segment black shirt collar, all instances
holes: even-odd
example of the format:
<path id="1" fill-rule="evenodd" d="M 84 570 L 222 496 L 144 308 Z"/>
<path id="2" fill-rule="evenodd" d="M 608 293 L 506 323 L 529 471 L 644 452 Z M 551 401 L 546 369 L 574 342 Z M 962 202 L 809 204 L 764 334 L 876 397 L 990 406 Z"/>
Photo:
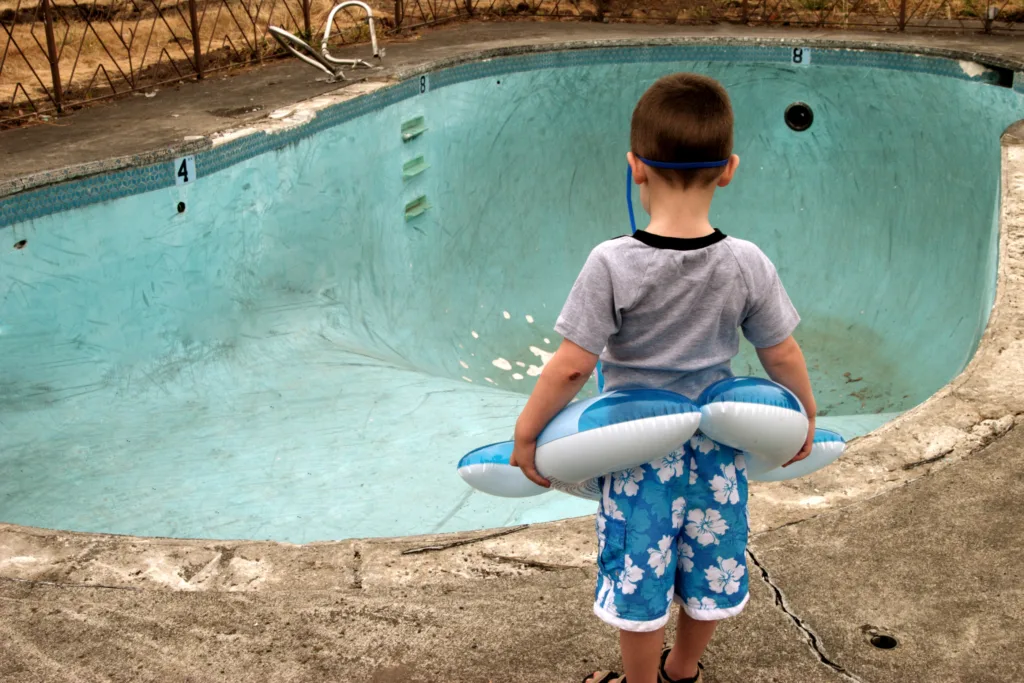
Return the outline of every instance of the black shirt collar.
<path id="1" fill-rule="evenodd" d="M 712 245 L 726 238 L 725 234 L 716 229 L 712 234 L 696 238 L 684 238 L 668 237 L 639 230 L 632 235 L 633 238 L 647 245 L 655 248 L 682 251 L 698 250 Z"/>

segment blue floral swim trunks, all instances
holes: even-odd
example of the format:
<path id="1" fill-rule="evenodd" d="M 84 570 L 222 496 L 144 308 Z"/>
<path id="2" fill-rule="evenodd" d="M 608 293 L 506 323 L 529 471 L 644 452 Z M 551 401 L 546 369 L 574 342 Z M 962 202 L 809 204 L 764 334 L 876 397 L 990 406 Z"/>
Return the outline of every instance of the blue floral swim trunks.
<path id="1" fill-rule="evenodd" d="M 740 613 L 748 600 L 748 580 L 745 553 L 748 533 L 747 486 L 744 458 L 740 453 L 698 434 L 681 448 L 662 459 L 629 470 L 613 473 L 602 478 L 603 493 L 597 520 L 599 548 L 595 614 L 609 624 L 628 631 L 653 631 L 667 624 L 672 600 L 678 601 L 689 616 L 698 620 L 720 620 Z"/>

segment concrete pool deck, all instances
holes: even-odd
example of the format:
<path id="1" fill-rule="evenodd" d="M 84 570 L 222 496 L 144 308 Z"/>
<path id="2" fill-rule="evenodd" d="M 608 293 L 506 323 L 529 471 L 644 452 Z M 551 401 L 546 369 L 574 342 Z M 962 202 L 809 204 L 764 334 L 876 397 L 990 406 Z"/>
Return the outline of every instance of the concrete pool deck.
<path id="1" fill-rule="evenodd" d="M 592 519 L 531 526 L 500 536 L 477 532 L 443 537 L 348 541 L 297 546 L 270 543 L 155 540 L 0 527 L 0 680 L 174 680 L 568 681 L 617 662 L 615 634 L 588 613 L 594 577 Z M 752 487 L 752 604 L 744 616 L 722 627 L 707 660 L 709 681 L 1010 681 L 1024 679 L 1024 656 L 1018 650 L 1024 630 L 1024 577 L 1013 553 L 1024 541 L 1019 500 L 1024 491 L 1024 464 L 1019 456 L 1024 432 L 1013 427 L 1024 411 L 1024 134 L 1004 136 L 999 285 L 993 314 L 977 355 L 965 372 L 929 401 L 855 444 L 837 465 L 800 481 Z M 90 162 L 94 173 L 110 155 L 166 154 L 185 137 L 252 125 L 271 111 L 338 86 L 315 82 L 313 70 L 289 60 L 231 78 L 83 110 L 53 126 L 0 132 L 6 179 Z M 523 23 L 462 26 L 426 33 L 420 41 L 389 45 L 389 61 L 400 76 L 429 63 L 488 50 L 526 45 L 683 38 L 885 42 L 892 36 L 643 26 Z M 893 38 L 899 49 L 951 51 L 949 56 L 1020 65 L 1024 46 L 1017 40 L 959 36 Z M 895 650 L 875 650 L 867 640 L 876 633 L 891 634 L 901 643 Z M 267 84 L 291 82 L 279 93 Z"/>

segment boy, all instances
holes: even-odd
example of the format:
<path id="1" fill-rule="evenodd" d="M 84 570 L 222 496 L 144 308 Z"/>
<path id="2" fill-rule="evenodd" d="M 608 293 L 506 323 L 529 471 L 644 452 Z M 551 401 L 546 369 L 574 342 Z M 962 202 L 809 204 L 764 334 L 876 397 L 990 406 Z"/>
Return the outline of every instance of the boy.
<path id="1" fill-rule="evenodd" d="M 791 463 L 808 456 L 812 444 L 816 409 L 802 352 L 791 335 L 800 320 L 769 259 L 752 243 L 726 236 L 709 225 L 708 212 L 716 188 L 730 184 L 740 160 L 732 154 L 733 116 L 728 96 L 720 84 L 704 76 L 682 73 L 661 78 L 641 98 L 632 115 L 629 163 L 651 223 L 646 231 L 602 243 L 592 251 L 567 300 L 554 329 L 565 338 L 541 376 L 516 425 L 513 461 L 535 483 L 550 485 L 534 468 L 536 438 L 544 427 L 584 386 L 600 356 L 607 390 L 635 387 L 667 389 L 695 399 L 707 385 L 731 375 L 730 361 L 738 353 L 738 328 L 755 347 L 768 376 L 796 393 L 811 419 L 806 442 Z M 587 677 L 584 683 L 693 683 L 702 680 L 698 664 L 719 620 L 740 613 L 748 600 L 745 555 L 748 528 L 745 465 L 741 454 L 698 435 L 674 453 L 654 463 L 605 476 L 597 520 L 599 544 L 598 581 L 594 611 L 604 621 L 619 628 L 625 676 L 601 670 Z M 661 650 L 672 601 L 681 603 L 675 646 Z"/>

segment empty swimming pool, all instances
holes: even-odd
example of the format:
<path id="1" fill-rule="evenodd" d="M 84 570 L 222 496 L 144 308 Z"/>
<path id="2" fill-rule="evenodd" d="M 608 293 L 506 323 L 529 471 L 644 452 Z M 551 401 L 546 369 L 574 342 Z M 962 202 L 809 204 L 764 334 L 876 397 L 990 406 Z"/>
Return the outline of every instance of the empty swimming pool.
<path id="1" fill-rule="evenodd" d="M 507 437 L 539 370 L 560 341 L 551 329 L 572 281 L 594 243 L 629 231 L 622 187 L 630 112 L 638 96 L 659 76 L 678 70 L 699 71 L 723 81 L 734 99 L 739 174 L 713 206 L 713 222 L 726 233 L 756 241 L 775 262 L 804 320 L 796 335 L 806 350 L 824 425 L 855 437 L 924 400 L 961 370 L 977 345 L 993 299 L 998 228 L 999 134 L 1021 115 L 1021 100 L 1003 74 L 969 63 L 922 56 L 852 51 L 805 50 L 797 61 L 792 48 L 691 45 L 543 53 L 490 60 L 441 70 L 330 108 L 299 128 L 244 137 L 199 154 L 194 163 L 168 162 L 44 188 L 0 202 L 0 521 L 53 528 L 178 537 L 310 540 L 457 530 L 544 520 L 591 512 L 592 504 L 556 494 L 506 501 L 470 491 L 453 468 L 464 451 Z M 745 347 L 733 370 L 755 374 L 753 353 Z M 805 112 L 787 124 L 786 110 L 804 102 L 814 121 Z"/>

